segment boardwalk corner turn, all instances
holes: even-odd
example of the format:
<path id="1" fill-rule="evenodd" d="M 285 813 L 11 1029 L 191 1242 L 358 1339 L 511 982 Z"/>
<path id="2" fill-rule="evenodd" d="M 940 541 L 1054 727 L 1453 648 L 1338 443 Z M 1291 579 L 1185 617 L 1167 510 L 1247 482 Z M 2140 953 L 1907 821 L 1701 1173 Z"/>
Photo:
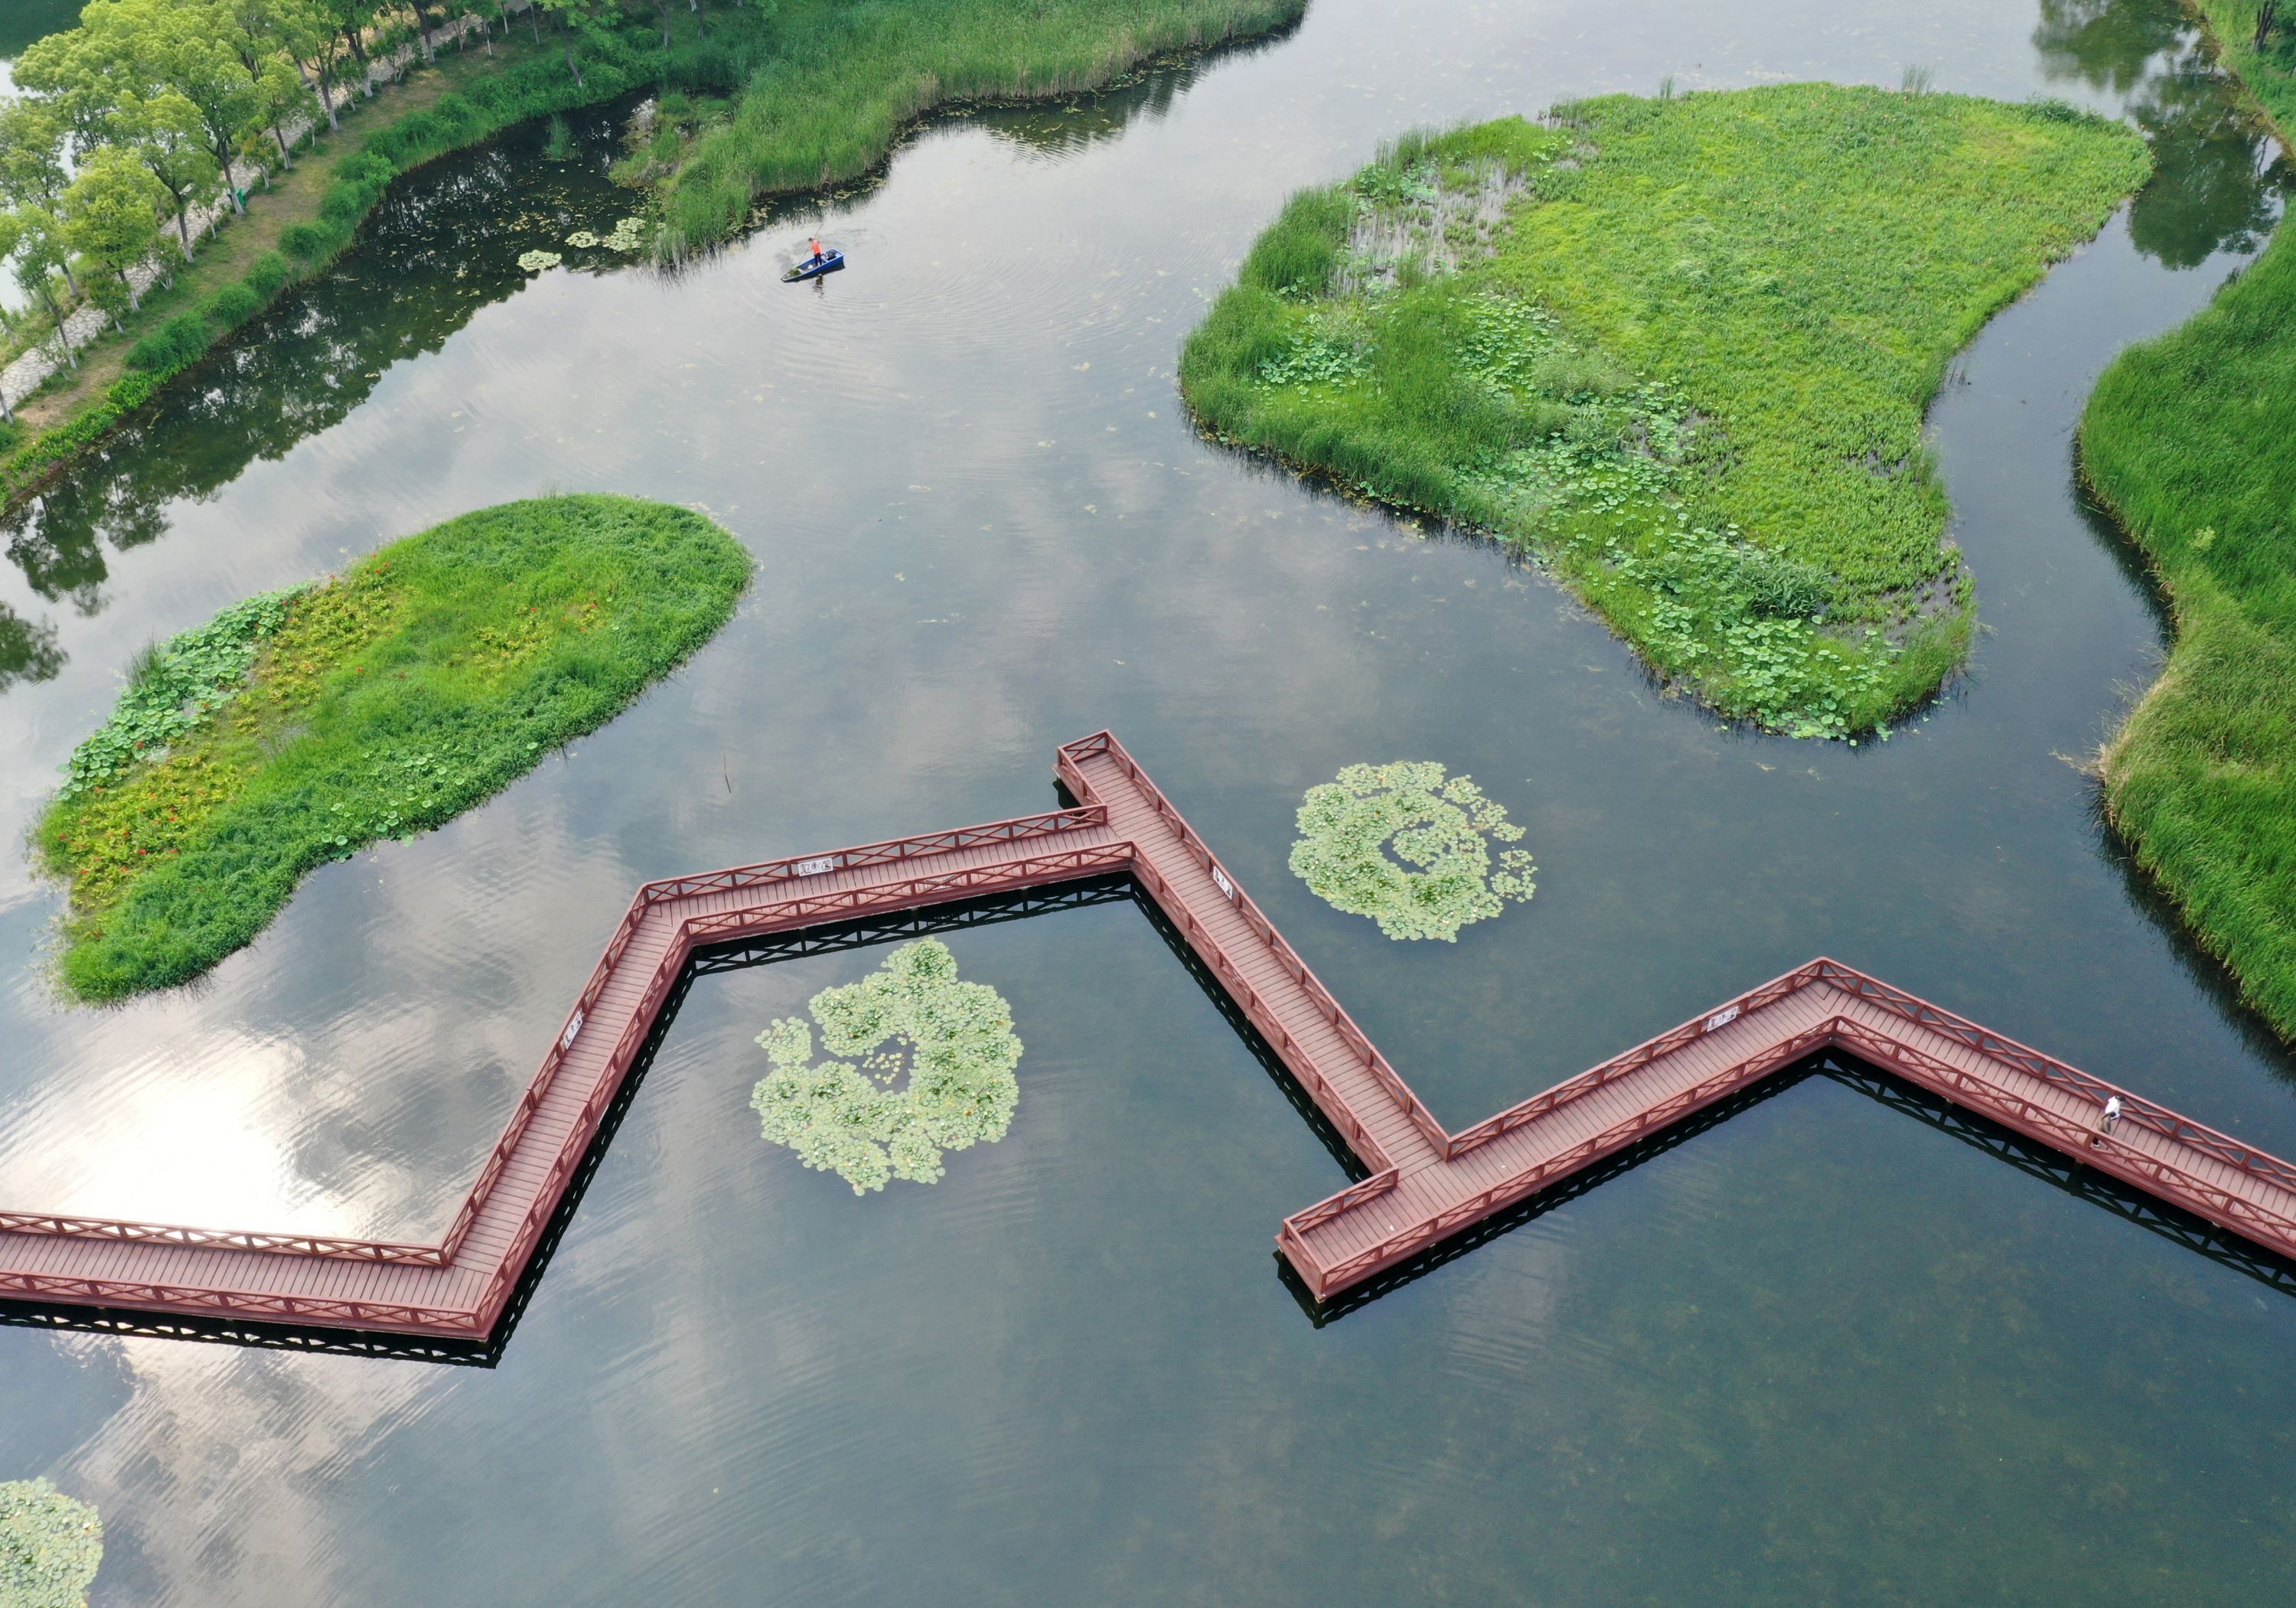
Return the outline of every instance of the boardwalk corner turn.
<path id="1" fill-rule="evenodd" d="M 644 884 L 631 903 L 439 1245 L 173 1227 L 29 1212 L 0 1212 L 0 1293 L 46 1305 L 258 1319 L 314 1328 L 483 1341 L 498 1325 L 660 1013 L 698 948 L 1119 872 L 1135 877 L 1372 1174 L 1287 1219 L 1275 1238 L 1283 1257 L 1317 1300 L 1328 1299 L 1813 1054 L 1838 1049 L 2280 1255 L 2296 1258 L 2296 1168 L 1833 961 L 1819 958 L 1457 1134 L 1443 1127 L 1112 734 L 1103 732 L 1059 749 L 1056 770 L 1077 808 Z M 2103 1106 L 2117 1095 L 2124 1118 L 2110 1135 L 2100 1132 Z"/>

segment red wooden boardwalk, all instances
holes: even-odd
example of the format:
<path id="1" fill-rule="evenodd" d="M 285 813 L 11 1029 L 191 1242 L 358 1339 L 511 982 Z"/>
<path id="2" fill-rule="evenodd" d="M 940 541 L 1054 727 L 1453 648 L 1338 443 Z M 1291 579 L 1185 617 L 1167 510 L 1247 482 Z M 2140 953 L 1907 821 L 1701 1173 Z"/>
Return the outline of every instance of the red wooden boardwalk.
<path id="1" fill-rule="evenodd" d="M 1816 1051 L 1841 1049 L 2285 1257 L 2296 1258 L 2296 1168 L 1833 962 L 1817 960 L 1456 1135 L 1434 1118 L 1113 737 L 1105 733 L 1062 748 L 1057 768 L 1078 808 L 644 885 L 633 901 L 440 1244 L 414 1244 L 171 1227 L 0 1211 L 0 1293 L 64 1307 L 263 1319 L 306 1327 L 482 1340 L 493 1332 L 672 989 L 697 948 L 1113 873 L 1129 873 L 1145 889 L 1373 1174 L 1284 1222 L 1277 1245 L 1311 1292 L 1328 1298 Z M 2109 1137 L 2097 1133 L 2104 1102 L 2118 1094 L 2126 1115 Z"/>

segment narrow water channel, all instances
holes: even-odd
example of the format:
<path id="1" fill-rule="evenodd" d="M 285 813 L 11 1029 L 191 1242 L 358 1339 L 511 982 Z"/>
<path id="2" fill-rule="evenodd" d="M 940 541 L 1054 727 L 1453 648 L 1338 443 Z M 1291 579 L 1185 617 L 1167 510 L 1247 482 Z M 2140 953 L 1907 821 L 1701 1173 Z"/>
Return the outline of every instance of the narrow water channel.
<path id="1" fill-rule="evenodd" d="M 43 974 L 55 899 L 11 852 L 0 870 L 0 1203 L 117 1216 L 400 1235 L 436 1233 L 636 881 L 1047 807 L 1054 743 L 1112 726 L 1443 1118 L 1456 1128 L 1816 953 L 1830 953 L 2283 1153 L 2296 1152 L 2296 1076 L 2120 861 L 2078 767 L 2160 660 L 2159 609 L 2073 483 L 2071 428 L 2111 355 L 2196 309 L 2274 224 L 2287 185 L 2169 1 L 1599 6 L 1317 0 L 1296 33 L 1070 106 L 947 119 L 905 144 L 886 175 L 687 271 L 519 272 L 517 254 L 617 217 L 603 113 L 566 163 L 518 135 L 408 181 L 354 256 L 116 440 L 76 482 L 1 526 L 0 604 L 42 632 L 40 661 L 0 666 L 0 834 L 17 843 L 135 646 L 472 506 L 553 488 L 611 488 L 707 507 L 758 554 L 758 582 L 735 622 L 676 680 L 478 813 L 313 876 L 272 931 L 198 989 L 100 1013 L 58 1005 Z M 97 1604 L 1237 1601 L 2198 1604 L 2285 1581 L 2296 1544 L 2296 1301 L 1841 1085 L 1814 1078 L 1320 1329 L 1277 1279 L 1269 1236 L 1341 1172 L 1152 927 L 1120 902 L 949 933 L 963 970 L 1007 996 L 1027 1049 L 1012 1136 L 952 1158 L 945 1182 L 860 1198 L 756 1136 L 757 1032 L 881 953 L 819 955 L 700 980 L 499 1366 L 481 1369 L 0 1327 L 0 1479 L 46 1472 L 106 1515 Z M 1484 545 L 1411 529 L 1198 440 L 1171 387 L 1177 343 L 1286 193 L 1349 170 L 1399 127 L 1536 109 L 1564 94 L 1824 78 L 1895 84 L 1915 63 L 1953 91 L 2060 96 L 2136 119 L 2155 138 L 2161 177 L 1961 359 L 1931 422 L 1987 628 L 1968 680 L 1886 743 L 1851 748 L 1747 735 L 1661 694 L 1567 596 Z M 1452 945 L 1396 945 L 1312 898 L 1284 868 L 1299 795 L 1353 760 L 1439 759 L 1507 805 L 1540 865 L 1537 898 Z M 817 288 L 778 283 L 791 244 L 818 222 L 855 266 Z"/>

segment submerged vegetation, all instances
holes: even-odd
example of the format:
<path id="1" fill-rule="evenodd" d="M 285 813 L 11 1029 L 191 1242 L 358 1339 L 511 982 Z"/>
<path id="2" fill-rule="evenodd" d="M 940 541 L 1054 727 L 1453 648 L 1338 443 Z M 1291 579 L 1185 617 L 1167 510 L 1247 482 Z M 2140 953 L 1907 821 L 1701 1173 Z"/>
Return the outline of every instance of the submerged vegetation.
<path id="1" fill-rule="evenodd" d="M 1944 535 L 1948 507 L 1922 437 L 1923 414 L 1952 356 L 1991 315 L 2095 231 L 2148 169 L 2136 133 L 2055 103 L 2019 107 L 1955 95 L 1803 85 L 1649 100 L 1620 95 L 1556 107 L 1546 127 L 1513 119 L 1400 142 L 1349 183 L 1294 196 L 1184 349 L 1180 382 L 1199 419 L 1220 437 L 1325 472 L 1358 493 L 1492 533 L 1549 563 L 1666 677 L 1690 685 L 1722 712 L 1800 735 L 1849 736 L 1874 729 L 1933 691 L 1966 653 L 1974 589 Z"/>
<path id="2" fill-rule="evenodd" d="M 62 1493 L 49 1480 L 0 1482 L 0 1608 L 84 1608 L 86 1591 L 99 1569 L 102 1554 L 102 1529 L 96 1507 Z"/>
<path id="3" fill-rule="evenodd" d="M 1467 776 L 1448 777 L 1440 763 L 1401 761 L 1382 765 L 1357 764 L 1342 768 L 1335 781 L 1309 789 L 1297 814 L 1298 838 L 1291 852 L 1290 867 L 1317 895 L 1342 911 L 1375 918 L 1383 935 L 1394 939 L 1434 939 L 1455 942 L 1463 926 L 1501 915 L 1507 902 L 1528 902 L 1535 891 L 1531 855 L 1519 849 L 1492 849 L 1492 843 L 1519 843 L 1524 832 Z"/>
<path id="4" fill-rule="evenodd" d="M 883 1188 L 891 1177 L 930 1185 L 943 1177 L 942 1153 L 1004 1137 L 1017 1103 L 1016 1067 L 1022 1053 L 1006 1002 L 992 987 L 958 980 L 955 960 L 943 942 L 929 939 L 898 948 L 867 979 L 818 992 L 808 1004 L 824 1049 L 833 1059 L 815 1065 L 812 1026 L 804 1018 L 776 1019 L 758 1039 L 775 1071 L 755 1086 L 752 1101 L 767 1140 L 792 1148 L 808 1168 L 839 1173 L 857 1194 Z"/>
<path id="5" fill-rule="evenodd" d="M 2105 808 L 2142 865 L 2163 883 L 2208 948 L 2228 963 L 2244 995 L 2285 1038 L 2296 1033 L 2296 243 L 2284 229 L 2263 254 L 2182 329 L 2126 352 L 2107 370 L 2088 404 L 2079 435 L 2084 473 L 2145 555 L 2169 600 L 2177 640 L 2163 673 L 2103 751 Z"/>
<path id="6" fill-rule="evenodd" d="M 750 572 L 748 554 L 717 524 L 685 509 L 617 496 L 572 495 L 482 509 L 380 549 L 334 579 L 244 602 L 140 656 L 113 715 L 71 755 L 65 781 L 36 832 L 43 864 L 70 884 L 61 974 L 69 992 L 86 1001 L 111 1000 L 190 980 L 256 938 L 309 869 L 382 837 L 404 838 L 443 824 L 526 774 L 550 748 L 603 725 L 724 626 Z"/>

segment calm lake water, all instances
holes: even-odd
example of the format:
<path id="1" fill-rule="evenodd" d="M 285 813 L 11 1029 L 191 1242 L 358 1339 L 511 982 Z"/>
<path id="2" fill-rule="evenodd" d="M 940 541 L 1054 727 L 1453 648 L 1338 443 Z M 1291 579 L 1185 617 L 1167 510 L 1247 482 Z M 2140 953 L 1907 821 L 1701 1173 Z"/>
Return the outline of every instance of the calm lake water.
<path id="1" fill-rule="evenodd" d="M 550 489 L 610 488 L 706 507 L 757 553 L 757 587 L 723 636 L 637 708 L 453 827 L 315 874 L 270 932 L 199 989 L 100 1013 L 58 1005 L 44 974 L 56 901 L 14 852 L 0 859 L 0 1202 L 122 1217 L 395 1235 L 435 1234 L 638 880 L 1049 807 L 1054 744 L 1112 726 L 1445 1119 L 1456 1128 L 1819 952 L 1834 955 L 2274 1149 L 2296 1151 L 2292 1073 L 2103 836 L 2080 759 L 2159 664 L 2162 620 L 2125 554 L 2075 494 L 2070 431 L 2111 355 L 2198 308 L 2276 219 L 2282 183 L 2168 2 L 1585 5 L 1317 0 L 1296 33 L 1070 106 L 947 119 L 905 144 L 886 176 L 673 278 L 624 266 L 523 276 L 516 255 L 617 217 L 600 117 L 570 162 L 519 136 L 409 181 L 338 274 L 280 309 L 42 505 L 5 525 L 0 600 L 20 625 L 0 706 L 0 834 L 16 843 L 137 646 L 472 506 Z M 1278 1219 L 1339 1186 L 1343 1171 L 1141 913 L 1117 900 L 947 934 L 964 972 L 1004 992 L 1028 1047 L 1011 1136 L 951 1158 L 945 1182 L 862 1198 L 756 1136 L 757 1032 L 882 958 L 864 948 L 699 978 L 512 1341 L 491 1369 L 0 1327 L 0 1478 L 48 1473 L 106 1516 L 97 1604 L 882 1603 L 2202 1604 L 2285 1588 L 2296 1540 L 2296 1301 L 1831 1079 L 1810 1079 L 1323 1327 L 1302 1314 L 1270 1254 Z M 2161 176 L 1959 361 L 1932 422 L 1988 631 L 1966 683 L 1884 745 L 1817 745 L 1744 734 L 1661 694 L 1567 596 L 1483 544 L 1419 532 L 1199 441 L 1172 390 L 1177 345 L 1286 193 L 1350 170 L 1401 127 L 1537 109 L 1564 94 L 1823 78 L 1894 84 L 1915 62 L 1951 90 L 2060 96 L 2132 117 L 2154 135 Z M 1284 869 L 1299 796 L 1349 761 L 1436 758 L 1508 806 L 1541 866 L 1537 899 L 1449 945 L 1398 945 L 1316 901 Z M 816 225 L 855 264 L 818 288 L 777 279 Z"/>

